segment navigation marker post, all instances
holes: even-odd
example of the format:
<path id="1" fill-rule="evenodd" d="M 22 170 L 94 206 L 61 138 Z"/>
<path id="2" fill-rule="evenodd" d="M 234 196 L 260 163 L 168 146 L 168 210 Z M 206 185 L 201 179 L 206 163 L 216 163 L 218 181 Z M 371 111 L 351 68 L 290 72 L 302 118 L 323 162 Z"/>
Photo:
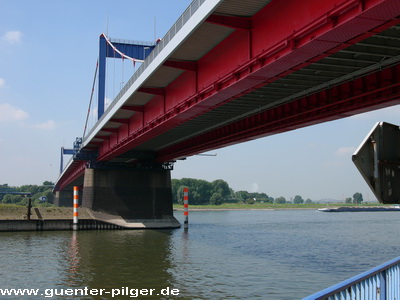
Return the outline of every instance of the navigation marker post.
<path id="1" fill-rule="evenodd" d="M 185 216 L 184 223 L 184 229 L 188 229 L 188 213 L 189 215 L 188 206 L 188 194 L 189 190 L 186 186 L 183 190 L 184 192 L 184 198 L 183 196 L 184 202 L 184 218 Z"/>
<path id="2" fill-rule="evenodd" d="M 74 186 L 73 189 L 73 222 L 72 229 L 75 231 L 79 230 L 78 229 L 78 208 L 79 190 L 78 186 Z"/>

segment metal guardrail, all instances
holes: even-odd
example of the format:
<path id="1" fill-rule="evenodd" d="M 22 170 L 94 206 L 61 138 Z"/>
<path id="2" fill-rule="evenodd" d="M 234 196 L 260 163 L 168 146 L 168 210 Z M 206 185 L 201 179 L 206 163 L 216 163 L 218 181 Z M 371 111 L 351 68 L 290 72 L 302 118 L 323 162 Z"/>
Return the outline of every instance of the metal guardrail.
<path id="1" fill-rule="evenodd" d="M 92 135 L 90 134 L 97 129 L 97 125 L 106 117 L 108 113 L 115 105 L 118 101 L 127 91 L 140 76 L 144 71 L 151 63 L 155 58 L 166 46 L 178 32 L 187 22 L 205 1 L 206 0 L 193 0 L 192 2 L 171 28 L 165 35 L 157 44 L 155 48 L 150 53 L 142 64 L 120 91 L 114 99 L 107 108 L 100 119 L 96 123 L 92 128 L 89 133 L 86 134 L 86 137 Z"/>
<path id="2" fill-rule="evenodd" d="M 387 300 L 400 299 L 400 256 L 394 259 L 365 272 L 355 276 L 335 285 L 302 299 L 305 300 L 315 300 L 319 299 L 338 300 Z"/>

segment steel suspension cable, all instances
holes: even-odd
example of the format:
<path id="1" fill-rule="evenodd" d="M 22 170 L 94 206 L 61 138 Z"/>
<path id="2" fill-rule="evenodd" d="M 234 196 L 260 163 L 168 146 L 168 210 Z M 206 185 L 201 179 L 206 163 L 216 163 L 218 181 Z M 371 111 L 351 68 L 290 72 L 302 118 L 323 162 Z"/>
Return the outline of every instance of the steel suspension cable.
<path id="1" fill-rule="evenodd" d="M 97 74 L 98 69 L 99 61 L 97 60 L 95 72 L 93 80 L 92 89 L 90 99 L 87 115 L 84 130 L 82 138 L 83 137 L 84 139 L 87 128 L 88 121 L 90 113 L 92 101 L 95 87 L 96 82 Z"/>

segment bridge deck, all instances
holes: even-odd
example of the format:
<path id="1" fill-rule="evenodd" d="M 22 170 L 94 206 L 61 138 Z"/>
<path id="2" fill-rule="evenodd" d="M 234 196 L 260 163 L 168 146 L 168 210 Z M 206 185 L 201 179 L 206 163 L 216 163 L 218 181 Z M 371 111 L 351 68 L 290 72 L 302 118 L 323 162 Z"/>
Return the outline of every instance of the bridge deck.
<path id="1" fill-rule="evenodd" d="M 367 0 L 363 1 L 343 0 L 320 1 L 316 0 L 301 1 L 239 0 L 200 0 L 193 3 L 157 46 L 137 74 L 126 85 L 84 141 L 84 149 L 99 152 L 98 160 L 124 163 L 144 159 L 171 161 L 209 150 L 252 139 L 323 122 L 398 103 L 399 89 L 398 81 L 400 53 L 400 2 L 393 0 Z M 64 173 L 63 183 L 70 182 L 82 174 L 84 166 L 83 162 L 72 162 Z"/>

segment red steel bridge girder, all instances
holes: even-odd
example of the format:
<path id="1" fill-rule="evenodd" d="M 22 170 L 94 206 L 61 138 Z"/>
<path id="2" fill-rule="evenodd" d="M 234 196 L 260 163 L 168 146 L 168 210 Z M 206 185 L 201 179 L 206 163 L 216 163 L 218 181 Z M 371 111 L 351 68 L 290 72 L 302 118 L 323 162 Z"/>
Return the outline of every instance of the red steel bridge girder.
<path id="1" fill-rule="evenodd" d="M 301 1 L 290 1 L 274 1 L 252 18 L 251 25 L 241 23 L 242 29 L 232 34 L 232 39 L 237 39 L 236 43 L 245 45 L 247 58 L 238 65 L 226 63 L 226 67 L 217 61 L 221 58 L 216 56 L 213 61 L 212 53 L 197 63 L 197 76 L 191 76 L 197 81 L 190 86 L 196 86 L 196 90 L 187 92 L 186 97 L 170 106 L 166 106 L 165 102 L 168 97 L 174 98 L 169 88 L 165 88 L 163 113 L 159 114 L 152 113 L 150 104 L 145 110 L 145 115 L 155 115 L 155 117 L 147 122 L 142 121 L 142 126 L 131 131 L 127 136 L 112 138 L 106 139 L 100 149 L 99 160 L 109 160 L 179 125 L 228 102 L 291 73 L 383 30 L 400 21 L 395 18 L 400 14 L 399 4 L 397 0 L 332 0 L 328 1 L 310 0 L 305 4 Z M 243 57 L 235 47 L 229 47 L 231 53 L 227 55 L 232 58 Z M 206 77 L 215 78 L 205 86 L 199 79 L 200 72 Z M 296 22 L 287 22 L 288 18 L 294 19 Z M 223 20 L 210 19 L 215 22 L 223 22 Z M 219 74 L 217 78 L 211 76 L 215 73 Z M 273 24 L 274 31 L 270 29 Z"/>
<path id="2" fill-rule="evenodd" d="M 66 187 L 73 183 L 74 181 L 83 176 L 86 166 L 86 161 L 74 161 L 72 166 L 65 172 L 63 176 L 63 180 L 58 182 L 57 186 L 55 186 L 54 190 L 62 190 Z"/>
<path id="3" fill-rule="evenodd" d="M 268 110 L 217 129 L 208 132 L 160 151 L 158 159 L 162 161 L 166 161 L 199 153 L 209 150 L 250 140 L 303 127 L 350 116 L 355 114 L 396 104 L 400 104 L 400 65 L 391 67 L 319 92 Z"/>

